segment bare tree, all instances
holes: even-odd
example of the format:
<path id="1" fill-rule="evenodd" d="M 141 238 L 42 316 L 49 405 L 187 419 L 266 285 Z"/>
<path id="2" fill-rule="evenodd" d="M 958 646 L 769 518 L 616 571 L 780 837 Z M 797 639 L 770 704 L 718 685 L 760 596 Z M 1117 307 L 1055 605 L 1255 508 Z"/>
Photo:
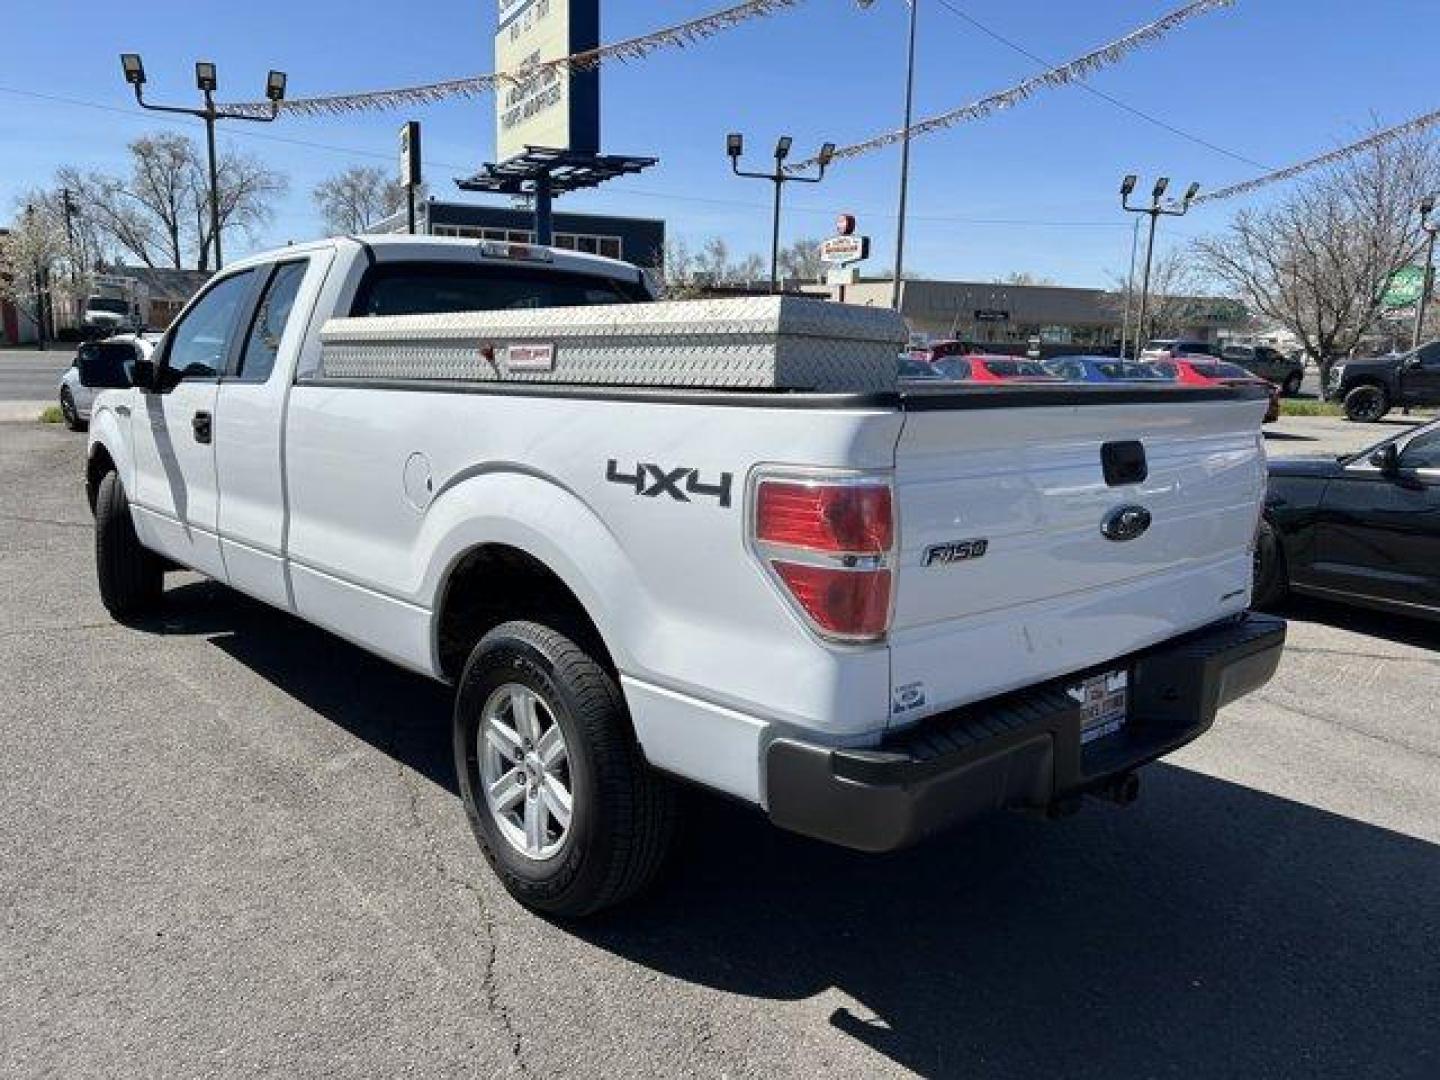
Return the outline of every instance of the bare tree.
<path id="1" fill-rule="evenodd" d="M 226 152 L 217 159 L 219 190 L 219 216 L 222 233 L 236 229 L 252 240 L 273 216 L 273 204 L 289 190 L 287 178 L 264 165 L 259 159 L 250 155 Z M 191 181 L 191 198 L 197 214 L 194 233 L 198 249 L 197 269 L 210 271 L 213 245 L 209 207 L 208 175 L 201 177 L 198 160 Z"/>
<path id="2" fill-rule="evenodd" d="M 129 145 L 131 168 L 128 178 L 65 166 L 56 173 L 59 185 L 72 191 L 80 217 L 103 244 L 150 266 L 181 267 L 191 262 L 202 271 L 211 268 L 208 168 L 191 139 L 175 133 L 167 132 L 139 137 Z M 222 228 L 230 225 L 252 236 L 271 217 L 273 201 L 287 190 L 287 178 L 250 156 L 223 151 L 218 160 Z"/>
<path id="3" fill-rule="evenodd" d="M 1152 264 L 1144 325 L 1139 336 L 1141 346 L 1154 337 L 1173 337 L 1197 330 L 1201 326 L 1219 321 L 1241 323 L 1246 318 L 1242 306 L 1210 294 L 1211 290 L 1198 270 L 1196 258 L 1183 249 L 1173 248 L 1157 252 Z M 1141 284 L 1137 278 L 1127 304 L 1128 276 L 1111 271 L 1112 290 L 1106 294 L 1105 305 L 1119 318 L 1137 318 Z"/>
<path id="4" fill-rule="evenodd" d="M 1199 240 L 1194 247 L 1202 264 L 1213 277 L 1239 292 L 1255 311 L 1288 329 L 1319 362 L 1322 388 L 1328 386 L 1330 369 L 1337 358 L 1347 355 L 1384 316 L 1383 296 L 1395 272 L 1416 261 L 1424 243 L 1416 208 L 1421 198 L 1440 187 L 1440 162 L 1433 144 L 1421 136 L 1379 144 L 1364 154 L 1342 162 L 1304 184 L 1279 203 L 1265 210 L 1243 209 L 1235 215 L 1225 233 Z"/>
<path id="5" fill-rule="evenodd" d="M 403 208 L 407 201 L 406 190 L 385 170 L 377 166 L 353 166 L 323 181 L 314 188 L 312 196 L 328 232 L 335 234 L 350 234 L 362 232 L 379 221 Z"/>
<path id="6" fill-rule="evenodd" d="M 820 258 L 819 249 L 821 241 L 817 239 L 801 239 L 780 250 L 778 258 L 780 272 L 783 277 L 809 282 L 819 281 L 824 275 L 825 266 Z"/>
<path id="7" fill-rule="evenodd" d="M 1012 272 L 994 280 L 994 284 L 1021 286 L 1048 286 L 1056 284 L 1053 279 L 1025 271 Z"/>

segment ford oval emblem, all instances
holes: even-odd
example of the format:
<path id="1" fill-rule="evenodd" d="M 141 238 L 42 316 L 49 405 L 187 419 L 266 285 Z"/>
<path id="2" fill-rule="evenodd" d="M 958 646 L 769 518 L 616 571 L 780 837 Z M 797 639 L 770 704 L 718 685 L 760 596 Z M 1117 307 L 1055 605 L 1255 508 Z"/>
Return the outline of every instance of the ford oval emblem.
<path id="1" fill-rule="evenodd" d="M 1152 522 L 1152 515 L 1146 508 L 1136 505 L 1124 505 L 1111 510 L 1104 519 L 1101 526 L 1101 532 L 1108 539 L 1115 542 L 1127 542 L 1137 539 L 1148 530 Z"/>

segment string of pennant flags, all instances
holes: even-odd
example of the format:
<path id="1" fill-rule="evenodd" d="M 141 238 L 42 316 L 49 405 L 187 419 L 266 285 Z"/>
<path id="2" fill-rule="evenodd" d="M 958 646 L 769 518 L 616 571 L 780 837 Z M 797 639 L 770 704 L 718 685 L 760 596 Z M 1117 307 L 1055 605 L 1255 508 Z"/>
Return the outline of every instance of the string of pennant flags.
<path id="1" fill-rule="evenodd" d="M 281 113 L 304 116 L 392 110 L 435 103 L 454 98 L 472 98 L 496 92 L 497 88 L 530 80 L 549 70 L 590 71 L 607 63 L 640 60 L 661 49 L 682 48 L 726 31 L 754 19 L 773 15 L 800 5 L 805 0 L 748 0 L 727 8 L 642 35 L 527 67 L 523 71 L 495 72 L 413 86 L 348 94 L 289 99 L 278 104 Z M 250 116 L 269 117 L 275 107 L 270 101 L 229 104 L 221 107 L 224 111 Z"/>
<path id="2" fill-rule="evenodd" d="M 278 103 L 281 112 L 300 116 L 395 110 L 457 98 L 476 98 L 543 73 L 545 69 L 588 71 L 609 63 L 639 60 L 663 49 L 682 48 L 725 32 L 751 20 L 775 15 L 803 4 L 806 0 L 749 0 L 639 36 L 528 67 L 522 72 L 494 72 L 426 84 L 365 92 L 291 99 Z M 1025 102 L 1043 90 L 1069 86 L 1119 62 L 1136 50 L 1152 45 L 1197 17 L 1233 5 L 1235 0 L 1192 0 L 1166 14 L 1080 56 L 1047 69 L 1011 87 L 912 124 L 908 133 L 912 139 L 985 118 Z M 1439 109 L 1298 163 L 1200 195 L 1197 204 L 1231 199 L 1358 155 L 1394 139 L 1440 127 Z M 899 143 L 907 136 L 902 127 L 835 149 L 833 160 L 859 157 Z M 270 101 L 222 105 L 227 112 L 268 117 L 275 107 Z M 814 159 L 794 163 L 789 169 L 801 170 L 817 163 Z"/>
<path id="3" fill-rule="evenodd" d="M 1359 155 L 1400 137 L 1424 132 L 1440 125 L 1440 109 L 1411 119 L 1400 124 L 1378 131 L 1347 145 L 1281 169 L 1201 195 L 1194 200 L 1196 204 L 1231 199 Z"/>
<path id="4" fill-rule="evenodd" d="M 1193 0 L 1163 16 L 1083 55 L 1048 69 L 1007 89 L 938 115 L 917 121 L 909 127 L 909 138 L 921 137 L 963 123 L 979 120 L 1022 103 L 1044 89 L 1067 86 L 1120 61 L 1133 51 L 1157 42 L 1174 30 L 1198 16 L 1233 4 L 1234 0 Z M 834 159 L 854 158 L 897 144 L 907 136 L 903 127 L 836 149 Z M 795 164 L 794 168 L 799 169 L 816 164 L 815 159 Z"/>

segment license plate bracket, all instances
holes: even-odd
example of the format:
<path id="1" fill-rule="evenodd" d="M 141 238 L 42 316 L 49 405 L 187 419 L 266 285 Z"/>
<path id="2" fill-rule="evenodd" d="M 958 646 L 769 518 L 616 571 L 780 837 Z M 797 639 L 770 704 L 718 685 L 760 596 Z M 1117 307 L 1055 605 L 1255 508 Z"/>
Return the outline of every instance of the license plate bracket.
<path id="1" fill-rule="evenodd" d="M 1129 686 L 1129 672 L 1124 669 L 1114 669 L 1087 677 L 1067 688 L 1068 695 L 1081 706 L 1081 745 L 1119 732 L 1128 722 Z"/>

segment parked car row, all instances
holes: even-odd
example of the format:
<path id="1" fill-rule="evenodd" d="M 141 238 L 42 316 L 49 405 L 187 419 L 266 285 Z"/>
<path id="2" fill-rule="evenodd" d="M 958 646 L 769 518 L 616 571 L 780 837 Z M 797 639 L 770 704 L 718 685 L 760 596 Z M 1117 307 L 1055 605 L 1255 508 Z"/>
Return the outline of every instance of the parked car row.
<path id="1" fill-rule="evenodd" d="M 1210 354 L 1171 354 L 1153 349 L 1153 360 L 1132 361 L 1113 357 L 1084 355 L 1060 356 L 1044 361 L 982 353 L 960 354 L 950 348 L 956 343 L 942 342 L 928 348 L 912 350 L 900 357 L 900 375 L 907 379 L 931 379 L 980 384 L 1085 382 L 1090 383 L 1142 383 L 1168 382 L 1188 386 L 1264 386 L 1270 394 L 1270 404 L 1264 420 L 1268 423 L 1279 418 L 1281 386 L 1238 365 L 1220 360 Z"/>

